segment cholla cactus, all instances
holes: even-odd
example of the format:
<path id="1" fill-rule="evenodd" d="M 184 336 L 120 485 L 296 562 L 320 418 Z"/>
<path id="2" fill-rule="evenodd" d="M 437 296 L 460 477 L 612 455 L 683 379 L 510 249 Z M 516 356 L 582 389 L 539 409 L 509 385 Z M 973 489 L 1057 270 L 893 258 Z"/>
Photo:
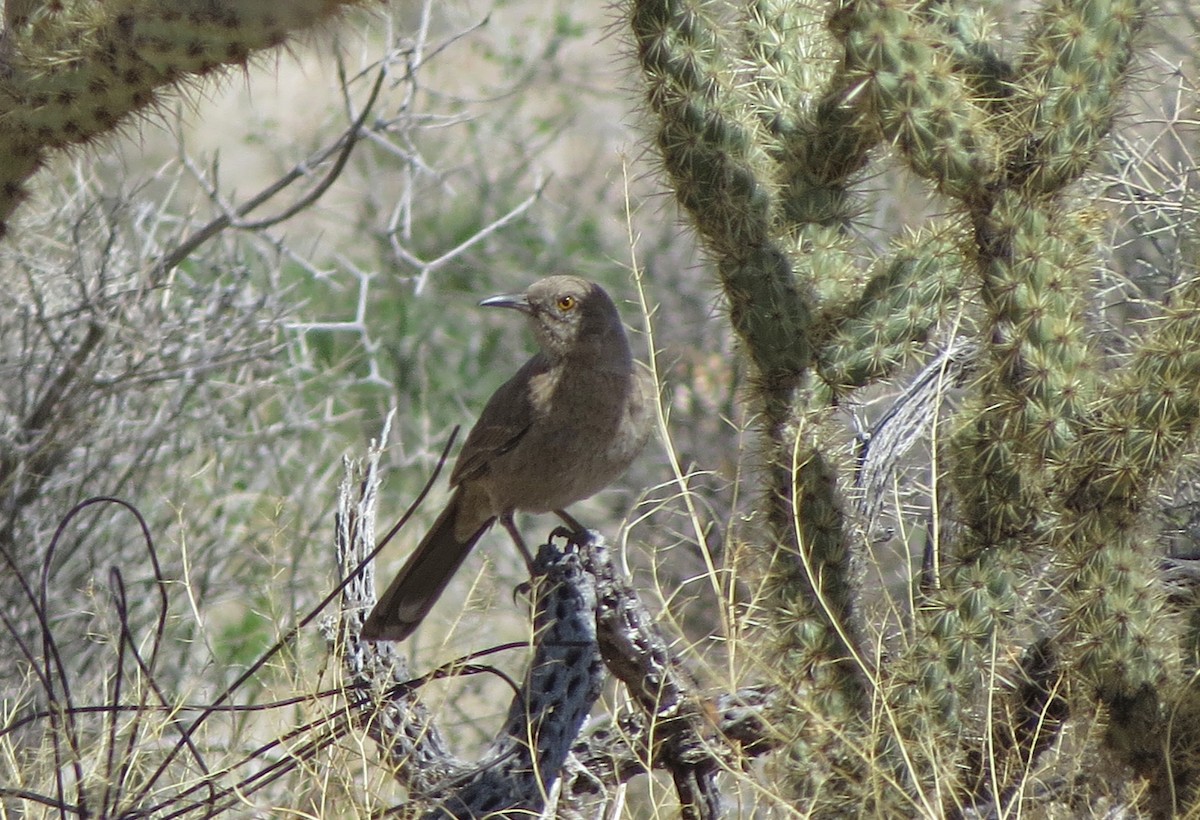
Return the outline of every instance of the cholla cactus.
<path id="1" fill-rule="evenodd" d="M 1085 744 L 1089 717 L 1101 716 L 1108 730 L 1091 751 L 1146 778 L 1145 807 L 1157 812 L 1192 804 L 1198 743 L 1195 697 L 1188 692 L 1196 658 L 1183 661 L 1183 619 L 1166 611 L 1145 509 L 1153 485 L 1191 444 L 1200 409 L 1200 288 L 1193 282 L 1173 293 L 1171 307 L 1138 339 L 1130 366 L 1102 380 L 1085 321 L 1097 246 L 1090 216 L 1068 193 L 1104 148 L 1146 9 L 1140 0 L 1044 0 L 1020 42 L 1007 57 L 996 48 L 987 12 L 952 0 L 834 0 L 826 4 L 763 0 L 728 9 L 692 0 L 631 0 L 630 17 L 665 172 L 716 266 L 734 325 L 757 376 L 753 393 L 764 437 L 763 499 L 767 597 L 758 614 L 776 671 L 795 692 L 797 708 L 779 716 L 779 728 L 793 738 L 790 781 L 814 807 L 897 814 L 1007 799 L 1072 714 Z M 831 422 L 833 409 L 856 391 L 890 376 L 951 311 L 976 338 L 974 375 L 943 453 L 952 479 L 955 523 L 907 625 L 911 639 L 880 651 L 864 639 L 857 561 L 866 551 L 846 500 L 846 469 Z M 945 200 L 947 215 L 897 242 L 889 256 L 864 265 L 847 226 L 856 209 L 855 181 L 884 146 Z"/>
<path id="2" fill-rule="evenodd" d="M 297 32 L 325 21 L 356 0 L 217 0 L 203 3 L 178 0 L 7 0 L 4 7 L 4 27 L 0 35 L 0 236 L 10 216 L 25 195 L 25 183 L 54 151 L 95 140 L 135 113 L 153 104 L 161 93 L 183 81 L 229 65 L 244 65 L 255 51 L 280 45 Z"/>

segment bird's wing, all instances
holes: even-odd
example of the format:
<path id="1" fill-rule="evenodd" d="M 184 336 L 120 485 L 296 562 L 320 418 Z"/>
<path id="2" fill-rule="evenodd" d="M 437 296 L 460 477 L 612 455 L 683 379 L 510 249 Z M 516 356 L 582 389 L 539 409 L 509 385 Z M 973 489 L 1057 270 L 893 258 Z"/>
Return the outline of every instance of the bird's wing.
<path id="1" fill-rule="evenodd" d="M 530 380 L 549 369 L 549 362 L 539 353 L 533 357 L 511 378 L 497 389 L 488 402 L 466 440 L 450 477 L 450 485 L 454 487 L 486 473 L 493 459 L 511 450 L 529 430 L 535 419 L 530 397 Z"/>

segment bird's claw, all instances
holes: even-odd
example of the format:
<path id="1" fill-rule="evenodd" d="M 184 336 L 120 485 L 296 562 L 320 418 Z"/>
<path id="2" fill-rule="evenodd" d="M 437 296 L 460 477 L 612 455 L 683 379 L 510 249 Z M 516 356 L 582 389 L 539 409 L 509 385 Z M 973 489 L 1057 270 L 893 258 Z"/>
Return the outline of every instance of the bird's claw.
<path id="1" fill-rule="evenodd" d="M 558 537 L 564 538 L 569 546 L 578 547 L 582 545 L 587 537 L 587 530 L 576 530 L 564 525 L 556 526 L 551 532 L 550 535 L 551 540 Z"/>

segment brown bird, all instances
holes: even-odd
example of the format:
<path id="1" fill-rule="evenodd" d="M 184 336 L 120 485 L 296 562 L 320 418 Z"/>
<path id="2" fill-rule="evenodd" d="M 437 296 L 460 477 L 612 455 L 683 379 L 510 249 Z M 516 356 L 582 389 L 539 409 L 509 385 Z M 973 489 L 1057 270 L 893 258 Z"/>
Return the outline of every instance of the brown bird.
<path id="1" fill-rule="evenodd" d="M 555 513 L 577 532 L 581 527 L 564 509 L 572 503 L 591 497 L 620 476 L 642 449 L 650 431 L 655 389 L 649 373 L 636 366 L 617 308 L 600 286 L 574 276 L 553 276 L 534 283 L 522 294 L 496 296 L 481 301 L 480 306 L 513 308 L 526 315 L 541 350 L 493 394 L 467 438 L 449 479 L 454 492 L 445 508 L 369 614 L 361 633 L 368 640 L 403 640 L 411 634 L 433 606 L 478 539 L 499 519 L 529 561 L 529 553 L 513 521 L 514 512 Z"/>

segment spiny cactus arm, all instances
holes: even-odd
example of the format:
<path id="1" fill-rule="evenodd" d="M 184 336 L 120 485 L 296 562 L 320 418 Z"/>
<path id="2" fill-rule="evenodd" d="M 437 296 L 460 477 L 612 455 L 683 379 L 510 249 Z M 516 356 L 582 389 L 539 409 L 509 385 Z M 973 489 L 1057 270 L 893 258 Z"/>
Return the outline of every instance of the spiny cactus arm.
<path id="1" fill-rule="evenodd" d="M 1120 372 L 1077 441 L 1061 477 L 1061 491 L 1070 525 L 1064 545 L 1076 567 L 1071 590 L 1082 616 L 1071 621 L 1080 631 L 1085 668 L 1094 673 L 1102 694 L 1126 695 L 1157 679 L 1160 662 L 1150 655 L 1162 641 L 1146 642 L 1139 630 L 1163 629 L 1156 615 L 1163 591 L 1150 581 L 1155 575 L 1138 514 L 1150 497 L 1153 483 L 1174 465 L 1187 446 L 1194 443 L 1200 418 L 1200 284 L 1194 281 L 1182 290 L 1140 342 L 1135 356 Z M 1137 596 L 1136 619 L 1128 618 L 1124 596 Z M 1135 622 L 1144 616 L 1149 620 L 1140 627 Z"/>
<path id="2" fill-rule="evenodd" d="M 1050 0 L 1042 8 L 1012 86 L 1015 90 L 1009 111 L 995 119 L 1010 145 L 1004 189 L 972 212 L 978 246 L 982 297 L 988 314 L 991 366 L 985 369 L 982 390 L 983 412 L 1001 415 L 990 432 L 1008 437 L 1036 470 L 1059 457 L 1073 440 L 1075 427 L 1091 395 L 1090 353 L 1083 320 L 1092 243 L 1077 218 L 1058 200 L 1063 188 L 1087 168 L 1099 140 L 1111 127 L 1114 102 L 1131 58 L 1133 37 L 1142 24 L 1141 0 Z"/>
<path id="3" fill-rule="evenodd" d="M 965 273 L 966 262 L 950 236 L 923 231 L 905 240 L 889 262 L 868 282 L 861 295 L 845 314 L 834 319 L 827 335 L 817 340 L 817 372 L 835 397 L 843 397 L 851 391 L 888 376 L 913 353 L 915 346 L 925 341 L 929 332 L 944 315 L 948 307 L 957 302 Z"/>
<path id="4" fill-rule="evenodd" d="M 982 300 L 987 310 L 990 365 L 985 365 L 980 391 L 980 418 L 974 419 L 956 440 L 965 518 L 975 535 L 962 543 L 969 555 L 1038 528 L 1033 511 L 1039 509 L 1045 464 L 1056 463 L 1070 447 L 1092 393 L 1091 353 L 1083 320 L 1085 285 L 1090 263 L 1089 237 L 1059 199 L 1063 187 L 1082 173 L 1112 121 L 1113 101 L 1128 66 L 1132 39 L 1141 22 L 1136 0 L 1078 0 L 1074 2 L 1051 1 L 1042 8 L 1024 60 L 1019 63 L 1009 110 L 995 119 L 1010 145 L 1005 189 L 972 212 L 977 239 Z"/>
<path id="5" fill-rule="evenodd" d="M 1200 281 L 1194 281 L 1180 291 L 1140 341 L 1133 359 L 1116 374 L 1116 379 L 1078 439 L 1064 475 L 1064 495 L 1070 509 L 1117 509 L 1135 512 L 1147 499 L 1148 486 L 1173 466 L 1188 444 L 1192 444 L 1200 418 Z"/>
<path id="6" fill-rule="evenodd" d="M 820 417 L 829 410 L 829 392 L 808 381 L 812 363 L 810 335 L 817 296 L 844 299 L 864 280 L 840 233 L 850 213 L 845 187 L 883 131 L 875 127 L 854 129 L 864 119 L 836 93 L 828 93 L 812 111 L 801 110 L 794 120 L 766 113 L 784 103 L 770 83 L 745 90 L 706 18 L 690 4 L 676 0 L 634 0 L 631 17 L 652 109 L 658 114 L 658 145 L 677 195 L 714 257 L 729 302 L 732 321 L 756 367 L 755 386 L 765 438 L 765 513 L 772 544 L 772 564 L 765 582 L 764 607 L 770 612 L 772 651 L 788 658 L 786 687 L 809 693 L 824 713 L 849 722 L 868 708 L 867 682 L 855 654 L 855 609 L 849 540 L 833 463 L 823 455 Z M 767 30 L 788 18 L 781 12 L 777 21 L 760 20 Z M 760 34 L 785 42 L 786 33 Z"/>
<path id="7" fill-rule="evenodd" d="M 710 21 L 701 6 L 684 0 L 640 0 L 632 6 L 632 21 L 639 57 L 648 88 L 646 97 L 659 118 L 657 143 L 677 197 L 714 253 L 735 260 L 762 245 L 768 236 L 772 206 L 771 161 L 759 145 L 756 121 L 734 100 L 734 71 Z"/>
<path id="8" fill-rule="evenodd" d="M 987 370 L 985 392 L 1007 395 L 1019 422 L 1008 434 L 1038 462 L 1057 458 L 1074 438 L 1075 427 L 1092 395 L 1093 375 L 1090 363 L 1094 357 L 1084 322 L 1093 240 L 1077 214 L 1058 202 L 1032 201 L 1020 191 L 1010 190 L 1001 194 L 976 232 L 980 248 L 981 292 L 989 322 L 991 367 Z"/>
<path id="9" fill-rule="evenodd" d="M 702 10 L 686 0 L 635 0 L 631 8 L 631 22 L 646 83 L 648 102 L 657 115 L 657 144 L 677 197 L 715 258 L 730 308 L 732 322 L 759 371 L 763 395 L 777 417 L 785 411 L 798 378 L 810 363 L 811 350 L 807 342 L 812 310 L 809 297 L 798 287 L 786 254 L 770 237 L 773 216 L 772 161 L 758 143 L 759 127 L 753 116 L 731 98 L 733 75 L 722 46 Z"/>
<path id="10" fill-rule="evenodd" d="M 282 3 L 265 0 L 220 0 L 199 4 L 185 0 L 77 0 L 59 3 L 23 4 L 3 33 L 4 42 L 0 52 L 0 236 L 13 212 L 26 195 L 25 184 L 54 151 L 90 142 L 113 130 L 130 115 L 153 105 L 164 91 L 188 78 L 202 76 L 222 66 L 245 64 L 253 52 L 283 44 L 288 37 L 326 21 L 361 0 L 298 0 Z"/>
<path id="11" fill-rule="evenodd" d="M 849 185 L 855 175 L 866 166 L 870 151 L 879 141 L 879 134 L 872 128 L 865 128 L 856 111 L 846 105 L 840 90 L 825 95 L 790 136 L 779 159 L 781 185 L 778 195 L 781 213 L 792 223 L 836 226 L 844 229 L 858 214 L 859 198 L 854 196 Z"/>
<path id="12" fill-rule="evenodd" d="M 801 228 L 812 225 L 844 227 L 854 215 L 856 206 L 847 181 L 866 164 L 869 151 L 880 139 L 876 128 L 863 128 L 855 110 L 845 105 L 839 90 L 819 90 L 830 84 L 835 63 L 833 45 L 815 6 L 783 0 L 760 0 L 749 5 L 743 25 L 748 62 L 754 69 L 742 84 L 766 135 L 770 137 L 770 153 L 778 164 L 776 175 L 778 208 L 788 224 Z M 824 281 L 817 276 L 815 286 L 821 288 Z"/>
<path id="13" fill-rule="evenodd" d="M 1012 350 L 1013 367 L 1003 379 L 1026 400 L 1015 441 L 1033 442 L 1031 454 L 1069 465 L 1057 483 L 1067 508 L 1057 526 L 1047 528 L 1068 564 L 1068 626 L 1079 666 L 1111 709 L 1109 741 L 1135 759 L 1154 753 L 1130 726 L 1153 719 L 1160 696 L 1157 689 L 1172 655 L 1171 640 L 1163 641 L 1162 597 L 1139 523 L 1139 508 L 1151 482 L 1193 436 L 1198 408 L 1196 370 L 1179 369 L 1181 362 L 1193 368 L 1198 330 L 1194 287 L 1182 292 L 1180 302 L 1144 340 L 1137 356 L 1095 412 L 1085 412 L 1093 390 L 1080 308 L 1062 300 L 1084 276 L 1088 258 L 1080 232 L 1056 213 L 1054 200 L 1033 197 L 1057 194 L 1085 170 L 1112 124 L 1116 99 L 1131 60 L 1133 41 L 1143 22 L 1144 4 L 1138 0 L 1051 0 L 1043 8 L 1022 60 L 1007 128 L 1023 138 L 1009 160 L 1009 174 L 1025 191 L 1002 197 L 986 220 L 986 231 L 1001 241 L 984 243 L 984 281 L 999 330 L 1010 326 L 1017 341 Z M 1006 282 L 1006 274 L 1024 265 L 1026 273 Z M 1026 302 L 1012 312 L 1003 303 Z"/>
<path id="14" fill-rule="evenodd" d="M 1138 517 L 1093 509 L 1066 514 L 1056 543 L 1066 567 L 1068 580 L 1063 589 L 1066 609 L 1062 639 L 1067 659 L 1103 704 L 1109 707 L 1106 741 L 1114 749 L 1139 766 L 1161 755 L 1164 748 L 1162 735 L 1164 714 L 1160 710 L 1171 695 L 1165 685 L 1170 673 L 1178 671 L 1178 623 L 1165 609 L 1165 597 L 1158 572 L 1154 541 Z"/>
<path id="15" fill-rule="evenodd" d="M 948 35 L 945 45 L 953 57 L 955 67 L 965 74 L 965 79 L 977 93 L 980 103 L 993 109 L 1011 93 L 1011 85 L 1014 75 L 1014 69 L 1010 62 L 1002 57 L 991 44 L 992 19 L 987 9 L 979 5 L 967 5 L 957 0 L 930 0 L 922 10 L 929 21 Z"/>
<path id="16" fill-rule="evenodd" d="M 902 665 L 923 693 L 916 725 L 924 726 L 940 715 L 947 730 L 959 726 L 960 705 L 981 684 L 976 660 L 981 649 L 1002 638 L 1022 604 L 1016 580 L 1027 576 L 1055 523 L 1044 501 L 1051 470 L 1074 441 L 1075 424 L 1082 415 L 1093 377 L 1086 365 L 1089 352 L 1082 319 L 1086 255 L 1068 217 L 1006 191 L 981 221 L 987 228 L 976 233 L 981 301 L 984 309 L 982 337 L 987 340 L 972 401 L 951 441 L 950 452 L 958 518 L 963 525 L 938 591 L 919 612 L 923 636 Z"/>
<path id="17" fill-rule="evenodd" d="M 1016 116 L 1008 118 L 1008 137 L 1014 144 L 1008 172 L 1035 193 L 1053 193 L 1080 176 L 1090 164 L 1102 139 L 1109 133 L 1132 56 L 1134 39 L 1144 23 L 1146 0 L 1050 0 L 1041 8 L 1035 28 L 1019 61 L 1012 106 Z"/>
<path id="18" fill-rule="evenodd" d="M 1057 463 L 1071 443 L 1092 391 L 1091 353 L 1083 318 L 1088 257 L 1084 233 L 1070 214 L 1058 212 L 1058 203 L 1031 201 L 1018 190 L 1001 192 L 990 211 L 980 218 L 976 233 L 981 296 L 985 311 L 984 336 L 990 340 L 982 366 L 975 409 L 953 440 L 954 462 L 963 520 L 969 530 L 959 547 L 959 560 L 970 561 L 983 550 L 1028 544 L 1028 535 L 1043 526 L 1038 517 L 1049 465 Z"/>
<path id="19" fill-rule="evenodd" d="M 742 85 L 765 132 L 783 143 L 799 128 L 805 116 L 805 107 L 828 72 L 829 54 L 822 54 L 817 35 L 822 23 L 815 7 L 784 0 L 756 0 L 748 4 L 741 23 L 746 54 L 745 64 L 752 67 Z M 773 146 L 773 152 L 781 151 L 782 145 Z"/>
<path id="20" fill-rule="evenodd" d="M 1144 773 L 1170 765 L 1164 759 L 1165 707 L 1174 695 L 1167 681 L 1178 678 L 1180 626 L 1173 613 L 1168 612 L 1158 566 L 1159 548 L 1141 517 L 1129 509 L 1139 501 L 1113 498 L 1110 504 L 1067 511 L 1053 541 L 1067 574 L 1063 592 L 1065 611 L 1061 641 L 1067 661 L 1107 710 L 1105 741 L 1109 749 Z M 1081 503 L 1104 481 L 1097 480 L 1092 488 L 1079 487 Z M 1125 434 L 1111 429 L 1106 431 L 1114 440 L 1126 438 Z M 1193 702 L 1179 714 L 1196 709 Z"/>
<path id="21" fill-rule="evenodd" d="M 1045 501 L 1054 466 L 1067 454 L 1091 392 L 1092 379 L 1083 316 L 1088 256 L 1071 214 L 1057 213 L 1053 203 L 1030 201 L 1016 190 L 1002 191 L 985 215 L 976 214 L 976 264 L 983 311 L 981 337 L 986 340 L 972 397 L 951 440 L 950 454 L 960 535 L 951 541 L 951 559 L 942 575 L 942 586 L 921 611 L 922 645 L 910 656 L 911 674 L 925 685 L 928 699 L 947 705 L 943 713 L 952 725 L 961 715 L 958 705 L 982 684 L 975 659 L 990 645 L 1007 643 L 1014 616 L 1026 605 L 1017 592 L 1019 582 L 1049 549 L 1047 535 L 1057 523 Z"/>
<path id="22" fill-rule="evenodd" d="M 1168 612 L 1157 566 L 1158 544 L 1145 522 L 1144 507 L 1153 500 L 1153 486 L 1195 441 L 1200 417 L 1200 289 L 1195 280 L 1176 294 L 1172 303 L 1140 339 L 1133 358 L 1114 374 L 1110 387 L 1095 399 L 1091 412 L 1077 425 L 1079 433 L 1061 457 L 1050 488 L 1059 516 L 1046 528 L 1047 538 L 1065 572 L 1061 644 L 1065 660 L 1107 708 L 1105 740 L 1110 750 L 1165 789 L 1172 762 L 1164 757 L 1165 720 L 1176 719 L 1185 724 L 1194 719 L 1196 704 L 1187 697 L 1170 719 L 1165 708 L 1176 693 L 1167 683 L 1179 677 L 1180 622 Z"/>
<path id="23" fill-rule="evenodd" d="M 1109 4 L 1055 2 L 1044 6 L 1026 58 L 1018 65 L 1011 107 L 994 121 L 1014 147 L 1007 161 L 1006 187 L 973 209 L 986 337 L 992 340 L 982 366 L 976 408 L 953 440 L 956 485 L 965 531 L 956 555 L 967 576 L 990 566 L 992 581 L 983 587 L 998 596 L 980 609 L 982 621 L 961 608 L 957 615 L 970 632 L 986 636 L 1013 603 L 1009 557 L 989 555 L 992 550 L 1026 549 L 1056 527 L 1042 500 L 1050 480 L 1048 470 L 1065 460 L 1085 419 L 1095 386 L 1084 316 L 1092 244 L 1079 219 L 1060 200 L 1061 189 L 1081 173 L 1092 158 L 1097 140 L 1111 125 L 1113 99 L 1127 67 L 1132 37 L 1140 24 L 1136 14 L 1118 14 L 1114 21 L 1094 17 L 1114 8 Z M 1083 76 L 1103 83 L 1102 94 L 1078 85 Z M 1079 40 L 1109 45 L 1090 49 L 1079 46 Z M 952 578 L 947 588 L 962 586 Z"/>
<path id="24" fill-rule="evenodd" d="M 811 693 L 823 714 L 848 716 L 863 708 L 867 687 L 857 655 L 856 587 L 852 577 L 845 512 L 837 489 L 835 467 L 821 449 L 824 429 L 799 412 L 783 435 L 791 445 L 791 458 L 787 464 L 771 465 L 774 486 L 790 482 L 791 495 L 786 504 L 773 504 L 767 512 L 773 529 L 793 532 L 773 556 L 773 564 L 763 582 L 763 593 L 777 632 L 775 642 L 782 668 L 815 677 Z M 790 513 L 787 522 L 775 519 Z M 797 544 L 794 551 L 786 545 Z"/>
<path id="25" fill-rule="evenodd" d="M 940 192 L 967 203 L 984 197 L 990 183 L 997 177 L 1000 152 L 996 135 L 989 121 L 991 112 L 977 101 L 968 83 L 954 69 L 952 54 L 943 44 L 947 36 L 917 14 L 917 4 L 906 0 L 839 0 L 829 25 L 844 47 L 844 93 L 846 101 L 856 107 L 864 121 L 875 123 L 883 139 L 896 144 L 915 173 L 933 182 Z"/>
<path id="26" fill-rule="evenodd" d="M 975 260 L 984 315 L 982 334 L 988 340 L 973 401 L 950 445 L 959 516 L 964 526 L 941 589 L 921 614 L 924 633 L 922 648 L 910 653 L 904 666 L 921 685 L 924 701 L 944 706 L 934 710 L 955 726 L 959 701 L 979 683 L 972 658 L 990 641 L 998 640 L 1020 605 L 1015 580 L 1028 574 L 1028 562 L 1045 549 L 1057 522 L 1044 502 L 1051 472 L 1072 447 L 1092 393 L 1094 376 L 1088 365 L 1091 354 L 1083 319 L 1090 254 L 1088 239 L 1077 218 L 1056 196 L 1067 179 L 1059 179 L 1059 187 L 1036 195 L 997 174 L 990 187 L 964 199 L 975 229 Z M 987 103 L 994 116 L 988 123 L 1006 145 L 1017 145 L 1010 101 Z M 1013 82 L 1026 88 L 1037 81 L 1019 73 Z"/>
<path id="27" fill-rule="evenodd" d="M 881 694 L 876 689 L 875 655 L 862 632 L 861 562 L 844 507 L 845 500 L 836 474 L 843 466 L 829 456 L 829 442 L 837 433 L 829 420 L 804 407 L 818 405 L 821 401 L 801 402 L 789 423 L 771 437 L 764 493 L 788 486 L 788 497 L 767 497 L 761 505 L 771 532 L 780 534 L 759 587 L 758 606 L 771 629 L 762 636 L 761 645 L 768 674 L 791 697 L 776 714 L 773 724 L 786 742 L 788 782 L 796 800 L 835 804 L 831 814 L 864 812 L 881 816 L 903 816 L 911 806 L 895 813 L 889 794 L 879 806 L 880 795 L 862 787 L 871 780 L 870 770 L 879 762 L 864 724 Z"/>

